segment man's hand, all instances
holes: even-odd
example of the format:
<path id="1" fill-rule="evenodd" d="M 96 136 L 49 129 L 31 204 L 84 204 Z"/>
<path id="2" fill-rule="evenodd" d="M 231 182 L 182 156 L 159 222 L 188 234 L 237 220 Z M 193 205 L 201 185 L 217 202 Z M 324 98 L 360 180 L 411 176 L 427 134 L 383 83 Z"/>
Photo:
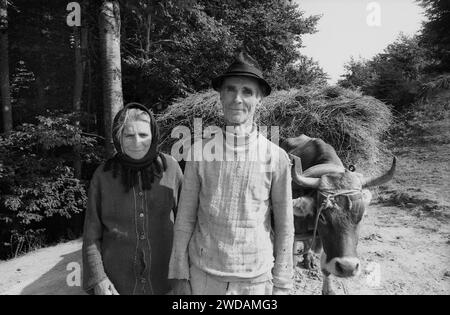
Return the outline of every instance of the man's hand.
<path id="1" fill-rule="evenodd" d="M 97 284 L 94 288 L 95 295 L 119 295 L 119 294 L 112 283 L 108 278 L 106 278 Z"/>
<path id="2" fill-rule="evenodd" d="M 283 288 L 279 288 L 274 286 L 273 288 L 272 295 L 289 295 L 290 291 L 290 289 Z"/>
<path id="3" fill-rule="evenodd" d="M 175 295 L 192 295 L 192 292 L 189 280 L 183 279 L 178 279 L 174 280 L 171 281 L 173 281 L 173 285 L 172 294 Z"/>

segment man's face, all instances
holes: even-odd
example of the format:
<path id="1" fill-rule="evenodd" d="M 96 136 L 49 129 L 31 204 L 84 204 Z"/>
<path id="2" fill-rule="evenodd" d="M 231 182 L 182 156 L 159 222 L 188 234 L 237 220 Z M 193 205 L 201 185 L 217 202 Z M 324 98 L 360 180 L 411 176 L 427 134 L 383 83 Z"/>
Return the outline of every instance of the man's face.
<path id="1" fill-rule="evenodd" d="M 138 160 L 143 158 L 147 153 L 151 145 L 152 137 L 150 126 L 149 122 L 143 121 L 131 121 L 127 122 L 124 128 L 122 136 L 122 149 L 125 154 L 134 159 Z"/>
<path id="2" fill-rule="evenodd" d="M 256 79 L 245 77 L 229 77 L 224 80 L 220 92 L 220 97 L 226 122 L 230 125 L 242 125 L 249 121 L 253 121 L 253 117 L 257 106 L 261 103 L 262 95 L 259 84 Z"/>

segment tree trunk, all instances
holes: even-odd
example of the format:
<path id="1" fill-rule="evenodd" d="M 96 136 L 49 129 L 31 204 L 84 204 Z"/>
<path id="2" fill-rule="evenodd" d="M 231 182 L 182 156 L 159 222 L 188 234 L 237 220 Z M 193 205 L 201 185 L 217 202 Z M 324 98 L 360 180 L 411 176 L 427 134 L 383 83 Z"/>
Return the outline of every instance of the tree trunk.
<path id="1" fill-rule="evenodd" d="M 112 124 L 114 117 L 123 106 L 122 84 L 121 77 L 120 35 L 120 11 L 118 1 L 104 1 L 101 8 L 99 20 L 100 36 L 100 43 L 102 52 L 102 56 L 103 70 L 102 68 L 103 78 L 104 120 L 105 124 L 105 146 L 107 157 L 111 157 L 114 153 L 114 147 L 111 132 Z"/>
<path id="2" fill-rule="evenodd" d="M 83 28 L 81 31 L 79 27 L 74 27 L 75 47 L 75 76 L 73 100 L 73 110 L 77 112 L 81 112 L 81 104 L 82 100 L 83 88 L 85 65 L 86 64 L 85 59 L 83 55 L 84 49 L 87 48 L 82 46 L 85 44 L 85 40 L 86 32 Z"/>
<path id="3" fill-rule="evenodd" d="M 87 31 L 84 27 L 82 28 L 78 27 L 74 27 L 75 47 L 74 46 L 75 54 L 75 77 L 73 97 L 73 109 L 78 115 L 81 111 L 81 107 L 83 91 L 84 81 L 84 77 L 86 61 L 85 57 L 86 43 Z M 80 145 L 76 145 L 74 148 L 75 159 L 74 162 L 74 167 L 75 177 L 79 179 L 81 178 L 81 165 L 82 167 L 80 152 Z M 80 127 L 80 122 L 78 117 L 74 124 L 78 127 Z"/>
<path id="4" fill-rule="evenodd" d="M 8 132 L 12 130 L 13 124 L 10 92 L 9 71 L 8 39 L 8 31 L 7 8 L 7 0 L 0 0 L 0 91 L 2 108 L 3 128 L 3 132 Z"/>
<path id="5" fill-rule="evenodd" d="M 44 81 L 44 79 L 41 75 L 42 71 L 39 69 L 38 71 L 34 70 L 33 71 L 33 72 L 35 76 L 35 87 L 37 92 L 37 96 L 36 103 L 33 102 L 33 110 L 35 114 L 41 111 L 46 108 L 47 101 L 46 96 Z"/>
<path id="6" fill-rule="evenodd" d="M 145 54 L 145 58 L 148 59 L 150 55 L 151 44 L 151 40 L 152 20 L 152 14 L 153 8 L 154 7 L 150 6 L 147 12 L 147 23 L 145 24 L 146 28 L 146 37 Z"/>

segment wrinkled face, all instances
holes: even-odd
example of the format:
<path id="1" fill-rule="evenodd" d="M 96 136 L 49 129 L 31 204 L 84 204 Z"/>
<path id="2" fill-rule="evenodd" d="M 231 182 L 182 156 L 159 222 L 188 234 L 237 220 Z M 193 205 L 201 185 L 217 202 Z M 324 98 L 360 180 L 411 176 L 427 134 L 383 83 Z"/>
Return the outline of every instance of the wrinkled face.
<path id="1" fill-rule="evenodd" d="M 338 195 L 326 202 L 326 194 L 318 194 L 316 206 L 320 206 L 325 201 L 326 207 L 324 207 L 319 217 L 318 232 L 323 245 L 324 251 L 322 255 L 321 264 L 322 270 L 340 277 L 350 277 L 358 274 L 361 269 L 360 262 L 357 256 L 357 248 L 360 224 L 366 208 L 370 202 L 371 196 L 369 190 L 362 190 L 362 193 Z M 360 191 L 361 185 L 357 173 L 346 172 L 343 174 L 326 175 L 322 177 L 320 190 L 327 188 L 326 190 L 342 191 L 355 189 Z"/>
<path id="2" fill-rule="evenodd" d="M 135 121 L 130 121 L 125 124 L 122 135 L 121 143 L 123 152 L 130 157 L 137 160 L 142 159 L 147 153 L 151 145 L 152 137 L 150 126 L 149 122 L 140 120 Z"/>
<path id="3" fill-rule="evenodd" d="M 220 98 L 222 105 L 225 119 L 228 125 L 242 125 L 253 120 L 254 114 L 257 106 L 261 103 L 262 95 L 259 85 L 256 79 L 245 77 L 230 77 L 225 79 L 220 90 Z"/>

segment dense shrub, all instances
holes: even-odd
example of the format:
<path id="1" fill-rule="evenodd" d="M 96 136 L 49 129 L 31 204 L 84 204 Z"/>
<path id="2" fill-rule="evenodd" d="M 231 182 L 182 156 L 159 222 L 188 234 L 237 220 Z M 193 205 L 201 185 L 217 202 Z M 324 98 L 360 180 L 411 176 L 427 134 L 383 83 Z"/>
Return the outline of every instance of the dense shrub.
<path id="1" fill-rule="evenodd" d="M 296 62 L 280 67 L 279 66 L 275 67 L 265 76 L 273 89 L 278 90 L 286 90 L 292 88 L 298 88 L 304 85 L 309 85 L 313 84 L 320 85 L 326 85 L 328 77 L 318 63 L 311 58 L 304 56 L 300 56 Z"/>
<path id="2" fill-rule="evenodd" d="M 422 100 L 426 100 L 431 96 L 441 91 L 446 90 L 450 90 L 450 73 L 444 73 L 435 76 L 433 75 L 427 78 L 424 78 L 421 89 L 420 95 L 422 99 Z"/>
<path id="3" fill-rule="evenodd" d="M 89 171 L 84 171 L 84 178 L 75 178 L 73 165 L 80 159 L 85 170 L 91 168 L 100 162 L 102 152 L 95 140 L 82 134 L 81 130 L 75 123 L 75 115 L 60 114 L 47 117 L 37 116 L 38 124 L 24 124 L 9 134 L 0 136 L 0 259 L 14 256 L 44 243 L 56 241 L 60 238 L 69 238 L 80 233 L 81 229 L 81 214 L 85 208 L 87 199 L 86 188 L 87 180 L 90 176 Z"/>
<path id="4" fill-rule="evenodd" d="M 432 64 L 433 60 L 429 59 L 426 49 L 419 45 L 419 40 L 417 36 L 409 37 L 401 34 L 396 41 L 388 46 L 383 52 L 378 54 L 369 60 L 356 60 L 352 58 L 344 67 L 346 71 L 339 83 L 342 86 L 348 88 L 359 88 L 366 94 L 374 97 L 393 106 L 396 111 L 401 112 L 407 111 L 419 96 L 423 79 L 424 70 Z"/>
<path id="5" fill-rule="evenodd" d="M 264 100 L 257 114 L 257 123 L 262 126 L 280 126 L 280 138 L 298 136 L 302 134 L 323 139 L 332 145 L 346 164 L 358 164 L 364 169 L 374 171 L 377 163 L 382 161 L 384 149 L 381 139 L 387 132 L 392 121 L 392 116 L 390 107 L 375 98 L 363 95 L 359 92 L 339 87 L 326 87 L 320 86 L 305 86 L 300 89 L 274 92 Z M 217 92 L 209 91 L 202 93 L 194 94 L 184 99 L 180 99 L 169 107 L 167 111 L 157 117 L 161 129 L 162 149 L 170 153 L 172 145 L 179 139 L 171 138 L 171 131 L 177 126 L 183 125 L 193 129 L 193 118 L 202 118 L 203 128 L 213 125 L 223 127 L 223 115 Z"/>
<path id="6" fill-rule="evenodd" d="M 419 3 L 424 7 L 425 11 L 426 21 L 424 21 L 420 37 L 421 44 L 429 50 L 431 57 L 437 61 L 428 70 L 439 73 L 448 72 L 450 71 L 450 37 L 448 29 L 450 22 L 450 2 L 446 0 L 420 0 Z"/>
<path id="7" fill-rule="evenodd" d="M 392 131 L 392 135 L 396 141 L 405 145 L 415 145 L 420 144 L 427 145 L 432 144 L 437 145 L 441 145 L 450 143 L 450 130 L 448 121 L 450 117 L 450 88 L 449 90 L 450 75 L 446 74 L 430 79 L 423 87 L 421 100 L 414 103 L 412 107 L 397 119 Z"/>

